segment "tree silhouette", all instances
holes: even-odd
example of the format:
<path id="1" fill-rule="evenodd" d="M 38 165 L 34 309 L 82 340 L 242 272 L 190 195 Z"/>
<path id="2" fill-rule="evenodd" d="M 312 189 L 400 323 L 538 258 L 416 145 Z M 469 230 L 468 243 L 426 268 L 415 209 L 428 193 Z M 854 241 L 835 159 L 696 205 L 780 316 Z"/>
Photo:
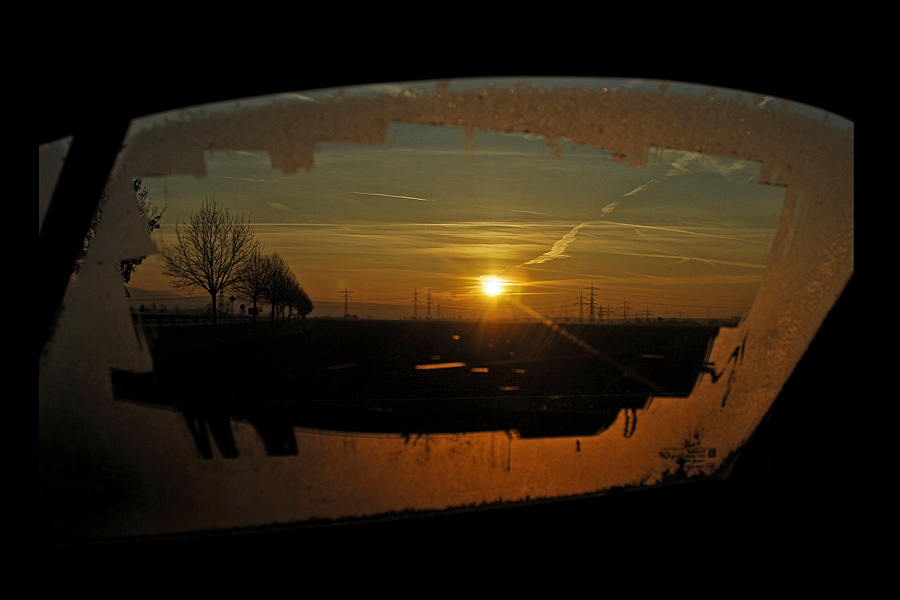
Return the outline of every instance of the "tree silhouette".
<path id="1" fill-rule="evenodd" d="M 260 299 L 264 298 L 269 284 L 269 274 L 270 264 L 269 257 L 265 256 L 259 250 L 249 258 L 243 277 L 234 285 L 233 290 L 240 296 L 253 302 L 253 323 L 257 321 L 258 308 L 257 304 Z"/>
<path id="2" fill-rule="evenodd" d="M 293 304 L 296 308 L 301 319 L 305 319 L 307 314 L 308 314 L 312 311 L 314 307 L 312 302 L 308 295 L 302 287 L 298 287 L 295 292 Z"/>
<path id="3" fill-rule="evenodd" d="M 271 306 L 271 323 L 275 322 L 276 311 L 290 305 L 292 300 L 292 293 L 295 287 L 299 287 L 296 278 L 283 258 L 276 253 L 267 256 L 268 267 L 266 275 L 266 284 L 263 296 Z"/>
<path id="4" fill-rule="evenodd" d="M 260 245 L 249 222 L 242 216 L 232 216 L 227 209 L 219 206 L 214 198 L 207 198 L 202 206 L 191 213 L 190 223 L 180 228 L 176 223 L 176 243 L 164 244 L 162 250 L 162 274 L 173 278 L 175 287 L 199 288 L 205 290 L 212 299 L 212 324 L 217 325 L 216 298 L 219 292 L 236 284 L 243 279 L 256 254 L 260 252 Z"/>

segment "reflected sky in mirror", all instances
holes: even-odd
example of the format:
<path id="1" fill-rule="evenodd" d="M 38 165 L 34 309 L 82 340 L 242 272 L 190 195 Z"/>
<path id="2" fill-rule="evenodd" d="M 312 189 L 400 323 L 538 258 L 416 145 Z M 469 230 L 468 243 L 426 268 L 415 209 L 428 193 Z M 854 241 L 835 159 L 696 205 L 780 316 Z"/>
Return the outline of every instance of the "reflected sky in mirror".
<path id="1" fill-rule="evenodd" d="M 641 169 L 632 167 L 632 158 L 558 139 L 477 130 L 469 137 L 458 128 L 394 123 L 383 146 L 329 143 L 318 146 L 313 170 L 287 176 L 273 169 L 265 151 L 208 152 L 207 177 L 173 176 L 146 179 L 152 202 L 168 207 L 156 241 L 171 239 L 175 223 L 184 223 L 207 196 L 250 217 L 266 250 L 283 256 L 315 303 L 314 316 L 342 316 L 341 291 L 351 290 L 354 307 L 349 311 L 362 317 L 398 319 L 412 316 L 415 290 L 428 290 L 446 318 L 519 317 L 533 311 L 550 318 L 577 317 L 583 293 L 593 293 L 599 316 L 618 320 L 638 314 L 652 318 L 727 318 L 746 314 L 760 282 L 784 200 L 784 188 L 759 184 L 760 163 L 676 150 L 650 148 Z M 178 301 L 160 292 L 175 293 L 161 273 L 157 257 L 150 257 L 130 282 L 134 303 Z M 498 277 L 506 283 L 504 294 L 491 298 L 483 293 L 485 277 Z"/>
<path id="2" fill-rule="evenodd" d="M 128 286 L 132 316 L 123 304 L 119 274 L 96 266 L 71 289 L 54 353 L 41 374 L 42 460 L 62 511 L 53 511 L 66 535 L 114 536 L 256 526 L 593 494 L 629 486 L 650 486 L 723 471 L 762 418 L 852 270 L 852 167 L 852 147 L 812 163 L 825 138 L 788 134 L 768 98 L 746 98 L 726 128 L 706 124 L 708 101 L 731 93 L 694 88 L 683 92 L 701 100 L 675 119 L 698 127 L 696 138 L 680 138 L 669 101 L 634 111 L 631 96 L 617 98 L 609 125 L 627 111 L 665 131 L 636 133 L 627 127 L 601 140 L 555 122 L 546 138 L 522 132 L 573 106 L 567 93 L 524 124 L 496 128 L 517 133 L 435 126 L 427 100 L 378 120 L 339 120 L 325 100 L 356 94 L 405 94 L 393 85 L 363 90 L 305 92 L 289 101 L 323 103 L 320 115 L 360 126 L 319 132 L 259 110 L 258 120 L 234 118 L 233 130 L 173 126 L 130 155 L 154 205 L 167 208 L 153 242 L 166 241 L 207 197 L 251 219 L 266 252 L 281 254 L 316 306 L 309 319 L 297 326 L 259 328 L 256 336 L 244 336 L 238 327 L 163 327 L 161 319 L 146 319 L 148 338 L 136 337 L 132 317 L 139 305 L 204 309 L 210 299 L 200 289 L 188 300 L 162 276 L 158 256 L 143 261 Z M 604 319 L 723 318 L 751 313 L 737 327 L 556 324 L 587 317 L 588 293 Z M 121 505 L 98 503 L 94 483 L 135 482 L 135 498 Z M 311 143 L 282 146 L 285 131 L 306 142 L 340 136 L 374 145 L 319 143 L 306 171 Z M 404 319 L 425 314 L 426 293 L 431 317 L 461 321 L 422 322 L 314 320 L 352 313 L 363 319 Z M 108 256 L 132 247 L 116 227 Z M 759 121 L 760 138 L 745 139 L 744 118 Z M 347 331 L 358 335 L 292 336 L 290 331 Z M 189 111 L 134 124 L 136 131 L 154 121 L 193 118 Z M 72 472 L 86 483 L 86 493 L 73 497 Z M 747 161 L 689 151 L 704 146 Z M 462 84 L 430 82 L 419 89 L 445 90 Z M 635 91 L 660 91 L 660 82 L 642 82 Z M 378 101 L 360 108 L 367 117 L 380 111 Z M 688 330 L 695 332 L 692 355 L 683 344 Z M 132 196 L 121 194 L 120 223 Z M 182 143 L 194 146 L 167 165 Z M 506 320 L 539 317 L 545 321 L 525 324 Z M 229 102 L 207 112 L 234 110 Z M 640 146 L 644 156 L 623 155 Z M 341 294 L 352 294 L 346 312 Z"/>

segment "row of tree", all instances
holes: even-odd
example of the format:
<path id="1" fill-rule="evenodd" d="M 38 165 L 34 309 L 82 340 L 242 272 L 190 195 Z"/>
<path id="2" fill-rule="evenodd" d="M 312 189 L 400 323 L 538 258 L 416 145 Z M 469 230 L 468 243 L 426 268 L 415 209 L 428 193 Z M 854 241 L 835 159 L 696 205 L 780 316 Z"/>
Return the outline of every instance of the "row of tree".
<path id="1" fill-rule="evenodd" d="M 249 222 L 241 215 L 232 215 L 226 208 L 219 206 L 214 198 L 207 198 L 201 207 L 191 213 L 190 222 L 182 227 L 176 224 L 176 243 L 162 245 L 163 274 L 172 278 L 174 287 L 204 290 L 212 299 L 211 306 L 215 307 L 217 294 L 226 290 L 253 302 L 254 323 L 258 312 L 257 302 L 262 301 L 270 305 L 272 322 L 287 309 L 295 309 L 302 319 L 313 310 L 313 304 L 284 259 L 277 254 L 265 254 Z M 149 235 L 160 228 L 160 221 L 166 207 L 161 210 L 147 201 L 148 191 L 140 179 L 133 179 L 132 190 L 139 213 L 147 219 Z M 84 240 L 73 269 L 74 273 L 79 274 L 99 224 L 109 195 L 105 192 Z M 128 284 L 134 271 L 142 262 L 145 256 L 121 261 L 119 267 L 124 283 Z M 214 309 L 212 315 L 215 326 L 217 317 Z"/>
<path id="2" fill-rule="evenodd" d="M 235 293 L 253 302 L 251 313 L 255 322 L 258 311 L 257 303 L 261 300 L 271 305 L 270 319 L 274 323 L 277 313 L 283 317 L 285 310 L 296 310 L 303 320 L 313 309 L 313 304 L 282 257 L 275 253 L 267 255 L 257 252 L 249 258 L 243 275 L 233 288 Z"/>
<path id="3" fill-rule="evenodd" d="M 207 198 L 203 205 L 191 213 L 190 222 L 183 227 L 176 225 L 176 242 L 162 245 L 162 273 L 172 278 L 174 287 L 199 288 L 209 293 L 214 307 L 219 292 L 227 290 L 253 302 L 254 322 L 258 311 L 257 302 L 264 301 L 271 306 L 271 320 L 274 324 L 277 313 L 283 316 L 285 309 L 296 309 L 302 319 L 313 310 L 313 304 L 284 259 L 276 253 L 265 254 L 249 222 L 241 215 L 233 215 L 225 208 L 218 205 L 214 199 Z M 213 325 L 216 325 L 216 314 L 213 310 Z"/>

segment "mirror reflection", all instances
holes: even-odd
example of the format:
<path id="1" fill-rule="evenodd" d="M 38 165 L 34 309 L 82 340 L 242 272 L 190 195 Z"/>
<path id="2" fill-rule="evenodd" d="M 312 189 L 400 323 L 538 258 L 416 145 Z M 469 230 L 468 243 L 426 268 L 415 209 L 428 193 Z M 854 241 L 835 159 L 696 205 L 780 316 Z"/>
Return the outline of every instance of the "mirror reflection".
<path id="1" fill-rule="evenodd" d="M 73 535 L 141 534 L 353 517 L 578 495 L 716 475 L 752 433 L 852 272 L 852 133 L 775 100 L 678 85 L 591 81 L 587 87 L 449 82 L 310 92 L 194 109 L 135 121 L 88 238 L 42 373 L 42 457 L 62 475 L 92 468 L 98 439 L 112 466 L 134 476 L 136 498 L 94 520 L 77 521 Z M 86 375 L 70 386 L 72 372 Z"/>
<path id="2" fill-rule="evenodd" d="M 647 168 L 637 169 L 610 151 L 533 135 L 478 131 L 468 138 L 460 128 L 392 123 L 383 146 L 329 143 L 315 150 L 315 166 L 308 173 L 285 175 L 271 169 L 271 157 L 260 151 L 209 152 L 206 177 L 151 177 L 143 180 L 143 192 L 165 207 L 155 238 L 162 252 L 149 258 L 128 284 L 130 305 L 153 339 L 157 401 L 183 409 L 203 455 L 211 456 L 200 427 L 218 427 L 228 439 L 227 419 L 253 422 L 271 452 L 296 452 L 293 426 L 408 435 L 495 430 L 526 436 L 594 435 L 607 429 L 622 411 L 643 410 L 653 395 L 689 397 L 720 327 L 735 327 L 749 309 L 761 279 L 784 200 L 783 188 L 759 184 L 760 163 L 652 147 Z M 223 266 L 254 256 L 289 275 L 296 290 L 278 290 L 277 273 L 263 274 L 249 262 L 211 276 L 198 249 L 221 242 L 228 247 Z M 211 222 L 239 220 L 247 238 L 241 248 Z M 120 396 L 128 396 L 127 375 L 116 374 Z M 189 326 L 203 323 L 229 330 L 215 333 Z M 225 440 L 224 455 L 237 456 L 232 440 Z M 306 297 L 308 313 L 295 304 Z"/>

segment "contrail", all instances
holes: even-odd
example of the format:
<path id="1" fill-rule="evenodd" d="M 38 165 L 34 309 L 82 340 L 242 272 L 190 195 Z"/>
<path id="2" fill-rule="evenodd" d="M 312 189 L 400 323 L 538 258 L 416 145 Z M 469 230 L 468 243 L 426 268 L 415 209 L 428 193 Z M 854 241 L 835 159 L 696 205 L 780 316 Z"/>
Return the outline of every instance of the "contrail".
<path id="1" fill-rule="evenodd" d="M 288 211 L 293 212 L 301 212 L 296 209 L 294 209 L 283 204 L 271 202 L 266 203 L 272 208 L 280 210 Z"/>
<path id="2" fill-rule="evenodd" d="M 210 177 L 217 178 L 222 178 L 235 180 L 246 181 L 258 182 L 265 183 L 269 183 L 269 181 L 261 179 L 246 178 L 240 177 L 225 176 L 217 175 L 213 175 Z"/>
<path id="3" fill-rule="evenodd" d="M 540 264 L 548 261 L 569 256 L 565 252 L 570 244 L 574 241 L 577 231 L 591 222 L 585 222 L 576 226 L 559 240 L 553 244 L 552 249 L 538 257 L 524 263 L 521 266 L 532 264 Z"/>
<path id="4" fill-rule="evenodd" d="M 607 205 L 602 209 L 601 210 L 601 217 L 604 217 L 611 212 L 618 206 L 619 202 L 612 202 Z"/>
<path id="5" fill-rule="evenodd" d="M 521 266 L 543 263 L 560 258 L 569 257 L 566 253 L 567 248 L 574 242 L 577 233 L 581 228 L 596 222 L 584 222 L 576 226 L 557 241 L 553 245 L 551 249 L 540 256 L 517 266 Z M 618 202 L 612 202 L 601 209 L 601 218 L 612 212 L 618 204 Z"/>
<path id="6" fill-rule="evenodd" d="M 642 191 L 651 189 L 656 183 L 656 179 L 655 179 L 629 192 L 624 194 L 623 197 L 626 197 L 637 193 Z"/>
<path id="7" fill-rule="evenodd" d="M 630 223 L 626 223 L 605 221 L 604 224 L 645 229 L 650 229 L 673 232 L 681 234 L 705 237 L 759 244 L 767 245 L 770 242 L 753 240 L 730 236 L 717 235 L 691 231 L 683 229 L 664 227 L 659 226 L 641 225 Z"/>
<path id="8" fill-rule="evenodd" d="M 362 192 L 351 191 L 346 193 L 361 195 L 376 196 L 385 197 L 403 199 L 407 199 L 425 202 L 433 202 L 433 200 L 426 199 L 422 198 L 398 195 L 378 193 Z"/>

